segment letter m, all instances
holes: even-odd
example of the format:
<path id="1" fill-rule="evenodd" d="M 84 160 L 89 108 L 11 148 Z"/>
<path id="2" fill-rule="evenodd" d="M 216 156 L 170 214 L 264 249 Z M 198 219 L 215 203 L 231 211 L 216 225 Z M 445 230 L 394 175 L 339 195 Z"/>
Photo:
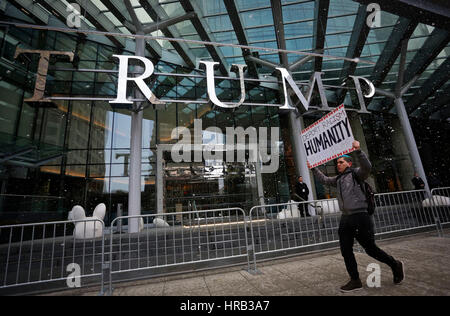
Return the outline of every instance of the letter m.
<path id="1" fill-rule="evenodd" d="M 295 105 L 302 105 L 301 113 L 308 111 L 312 96 L 316 83 L 320 97 L 323 109 L 325 110 L 329 110 L 328 104 L 321 76 L 322 76 L 323 72 L 317 72 L 313 74 L 310 80 L 309 85 L 309 89 L 307 93 L 307 97 L 304 96 L 296 84 L 288 70 L 284 68 L 275 68 L 280 71 L 283 85 L 283 89 L 285 98 L 285 104 L 279 109 L 285 110 L 289 110 L 296 109 L 290 106 L 288 91 L 287 88 L 287 83 L 291 89 L 294 93 L 292 95 L 297 97 L 298 101 Z"/>

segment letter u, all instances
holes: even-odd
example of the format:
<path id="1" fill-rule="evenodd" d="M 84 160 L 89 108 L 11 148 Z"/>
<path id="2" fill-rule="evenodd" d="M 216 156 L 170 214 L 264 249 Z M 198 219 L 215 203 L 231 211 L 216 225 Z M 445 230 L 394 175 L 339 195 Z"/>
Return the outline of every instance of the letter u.
<path id="1" fill-rule="evenodd" d="M 220 64 L 217 62 L 200 61 L 200 64 L 204 64 L 206 68 L 207 82 L 207 86 L 208 94 L 210 99 L 214 104 L 223 108 L 231 109 L 238 107 L 244 103 L 246 94 L 244 78 L 244 69 L 248 66 L 244 65 L 237 65 L 233 64 L 232 70 L 237 68 L 240 78 L 241 94 L 241 98 L 239 102 L 234 104 L 228 105 L 224 103 L 219 100 L 216 94 L 214 72 L 214 66 Z"/>

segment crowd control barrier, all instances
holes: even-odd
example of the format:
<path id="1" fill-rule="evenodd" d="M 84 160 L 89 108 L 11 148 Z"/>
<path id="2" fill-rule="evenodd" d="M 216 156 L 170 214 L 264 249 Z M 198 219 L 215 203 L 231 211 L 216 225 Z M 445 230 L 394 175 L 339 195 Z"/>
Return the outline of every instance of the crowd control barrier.
<path id="1" fill-rule="evenodd" d="M 97 219 L 85 219 L 87 220 L 51 222 L 4 226 L 0 227 L 0 293 L 12 294 L 21 292 L 32 286 L 38 286 L 39 290 L 44 290 L 50 283 L 59 283 L 59 288 L 77 288 L 89 284 L 103 284 L 104 244 L 104 222 Z"/>
<path id="2" fill-rule="evenodd" d="M 242 208 L 229 208 L 171 213 L 119 217 L 113 220 L 110 228 L 105 228 L 103 221 L 95 219 L 0 226 L 0 294 L 12 295 L 52 289 L 51 284 L 58 284 L 58 289 L 83 287 L 100 284 L 100 294 L 111 293 L 115 282 L 236 265 L 246 265 L 249 273 L 257 273 L 257 263 L 279 257 L 338 247 L 339 243 L 338 229 L 341 215 L 336 199 L 254 206 L 247 214 Z M 450 187 L 432 189 L 430 198 L 424 190 L 376 194 L 375 199 L 376 208 L 373 218 L 377 239 L 435 230 L 442 236 L 442 229 L 450 223 Z M 128 228 L 133 220 L 138 222 L 138 231 L 129 233 Z M 314 216 L 305 217 L 301 214 L 310 213 Z"/>

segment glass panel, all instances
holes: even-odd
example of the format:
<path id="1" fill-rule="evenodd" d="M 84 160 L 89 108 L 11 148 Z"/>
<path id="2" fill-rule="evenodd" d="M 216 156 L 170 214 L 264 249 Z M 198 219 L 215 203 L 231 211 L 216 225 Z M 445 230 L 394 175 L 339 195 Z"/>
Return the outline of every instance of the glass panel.
<path id="1" fill-rule="evenodd" d="M 253 43 L 254 42 L 269 40 L 276 40 L 275 28 L 272 26 L 268 26 L 270 27 L 265 27 L 250 29 L 246 30 L 249 42 Z"/>
<path id="2" fill-rule="evenodd" d="M 242 12 L 241 15 L 242 21 L 245 28 L 266 25 L 273 25 L 273 18 L 272 11 L 269 7 L 269 9 L 265 9 L 245 12 Z"/>
<path id="3" fill-rule="evenodd" d="M 76 178 L 85 178 L 86 174 L 86 165 L 67 165 L 66 168 L 65 175 L 68 176 Z"/>
<path id="4" fill-rule="evenodd" d="M 15 126 L 20 109 L 19 106 L 22 100 L 23 90 L 4 81 L 0 81 L 0 104 L 1 108 L 0 115 L 0 132 L 4 133 L 13 134 L 15 133 Z"/>
<path id="5" fill-rule="evenodd" d="M 309 38 L 304 38 L 292 40 L 286 40 L 286 49 L 295 51 L 299 50 L 301 51 L 308 50 L 312 49 L 313 38 L 311 37 L 307 37 Z"/>
<path id="6" fill-rule="evenodd" d="M 241 10 L 245 10 L 258 8 L 265 7 L 269 7 L 272 5 L 271 4 L 270 0 L 250 0 L 252 1 L 244 0 L 237 0 L 236 3 L 237 7 Z"/>
<path id="7" fill-rule="evenodd" d="M 154 22 L 147 12 L 146 12 L 144 8 L 140 7 L 142 8 L 135 8 L 135 11 L 138 18 L 141 23 L 146 24 Z"/>
<path id="8" fill-rule="evenodd" d="M 296 37 L 304 35 L 306 35 L 310 36 L 312 32 L 313 28 L 313 21 L 309 22 L 306 22 L 290 24 L 284 26 L 285 34 L 286 38 Z"/>
<path id="9" fill-rule="evenodd" d="M 86 164 L 87 158 L 87 150 L 69 150 L 69 151 L 67 154 L 67 165 L 82 165 Z"/>
<path id="10" fill-rule="evenodd" d="M 221 16 L 207 17 L 206 20 L 212 32 L 223 31 L 230 30 L 228 31 L 233 31 L 233 27 L 231 23 L 231 21 L 228 15 L 219 15 Z"/>
<path id="11" fill-rule="evenodd" d="M 50 109 L 40 110 L 39 113 L 38 125 L 37 130 L 42 131 L 41 135 L 36 135 L 36 137 L 40 142 L 52 145 L 63 146 L 66 123 L 67 107 L 67 102 L 60 102 L 57 106 L 59 107 L 55 109 Z"/>
<path id="12" fill-rule="evenodd" d="M 201 8 L 202 11 L 204 15 L 211 15 L 222 14 L 227 12 L 224 4 L 222 0 L 194 0 L 199 8 Z"/>
<path id="13" fill-rule="evenodd" d="M 351 33 L 342 33 L 344 34 L 331 35 L 327 35 L 325 39 L 326 46 L 329 47 L 343 46 L 347 46 L 350 41 L 351 35 Z"/>
<path id="14" fill-rule="evenodd" d="M 33 137 L 32 132 L 33 134 L 34 121 L 36 113 L 36 110 L 28 105 L 29 104 L 24 103 L 22 107 L 22 112 L 20 118 L 20 122 L 19 127 L 18 136 L 22 137 L 31 138 Z M 32 97 L 31 96 L 31 94 L 27 93 L 26 92 L 25 97 L 26 98 Z"/>
<path id="15" fill-rule="evenodd" d="M 284 23 L 301 20 L 312 19 L 314 18 L 314 1 L 303 3 L 302 3 L 283 6 L 282 10 L 283 12 L 283 19 Z"/>
<path id="16" fill-rule="evenodd" d="M 356 18 L 356 15 L 352 15 L 354 16 L 349 16 L 333 18 L 329 18 L 327 24 L 327 34 L 331 33 L 340 32 L 348 32 L 353 30 L 354 23 Z"/>
<path id="17" fill-rule="evenodd" d="M 110 188 L 111 193 L 115 193 L 120 194 L 118 193 L 124 194 L 128 194 L 129 188 L 129 178 L 127 177 L 119 177 L 115 178 L 111 178 L 110 183 L 111 187 Z"/>
<path id="18" fill-rule="evenodd" d="M 72 110 L 70 123 L 70 127 L 67 145 L 69 149 L 84 149 L 88 148 L 89 127 L 90 123 L 91 108 L 91 104 L 87 102 L 74 101 L 72 104 Z"/>
<path id="19" fill-rule="evenodd" d="M 114 130 L 113 139 L 113 148 L 130 148 L 131 120 L 130 111 L 125 110 L 121 110 L 114 113 L 114 125 L 113 132 Z"/>
<path id="20" fill-rule="evenodd" d="M 192 130 L 191 134 L 193 131 L 194 124 L 194 120 L 196 117 L 196 105 L 194 104 L 186 104 L 188 105 L 182 104 L 178 104 L 178 126 L 181 127 L 186 127 Z"/>
<path id="21" fill-rule="evenodd" d="M 89 177 L 92 178 L 101 178 L 110 176 L 110 164 L 102 164 L 100 165 L 89 165 Z"/>
<path id="22" fill-rule="evenodd" d="M 129 164 L 112 164 L 111 167 L 111 176 L 114 177 L 128 177 L 129 175 Z"/>
<path id="23" fill-rule="evenodd" d="M 110 163 L 111 159 L 111 150 L 105 149 L 99 149 L 95 150 L 90 150 L 89 153 L 89 163 L 94 164 L 105 164 Z"/>
<path id="24" fill-rule="evenodd" d="M 98 45 L 89 41 L 85 41 L 87 42 L 81 42 L 79 46 L 78 47 L 78 53 L 81 60 L 89 60 L 94 61 L 97 59 L 97 55 Z"/>
<path id="25" fill-rule="evenodd" d="M 158 130 L 159 142 L 164 144 L 167 143 L 172 143 L 171 135 L 172 131 L 176 126 L 176 103 L 168 104 L 167 109 L 158 111 Z"/>
<path id="26" fill-rule="evenodd" d="M 142 147 L 143 148 L 152 148 L 156 146 L 156 111 L 151 107 L 150 107 L 145 110 L 144 109 L 143 129 L 142 136 L 143 134 L 142 142 L 143 140 Z"/>
<path id="27" fill-rule="evenodd" d="M 93 121 L 91 133 L 91 139 L 90 148 L 96 148 L 100 149 L 105 148 L 111 148 L 112 142 L 112 130 L 114 113 L 108 102 L 95 102 L 93 110 Z"/>
<path id="28" fill-rule="evenodd" d="M 352 14 L 352 13 L 356 14 L 358 10 L 359 4 L 356 2 L 345 0 L 331 0 L 330 2 L 328 16 L 330 17 L 340 15 L 348 14 Z"/>

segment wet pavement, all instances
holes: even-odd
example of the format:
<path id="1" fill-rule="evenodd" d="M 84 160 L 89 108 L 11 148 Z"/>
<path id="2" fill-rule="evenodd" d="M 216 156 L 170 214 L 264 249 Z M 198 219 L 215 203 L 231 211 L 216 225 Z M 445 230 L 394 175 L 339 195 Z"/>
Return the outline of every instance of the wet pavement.
<path id="1" fill-rule="evenodd" d="M 389 267 L 380 263 L 380 279 L 376 277 L 377 270 L 368 269 L 369 265 L 377 262 L 364 253 L 355 252 L 361 279 L 363 283 L 363 289 L 352 293 L 341 293 L 339 288 L 349 280 L 342 257 L 339 250 L 329 250 L 316 253 L 258 263 L 257 269 L 260 273 L 254 274 L 248 273 L 246 265 L 229 268 L 187 274 L 118 284 L 114 284 L 113 296 L 331 296 L 350 295 L 373 296 L 424 296 L 450 295 L 450 231 L 446 230 L 443 237 L 438 237 L 436 233 L 427 233 L 376 242 L 380 247 L 395 258 L 404 262 L 406 277 L 401 285 L 393 285 L 392 273 Z M 77 290 L 52 293 L 46 295 L 66 295 L 97 296 L 100 288 L 86 288 Z M 378 279 L 380 287 L 376 287 Z"/>

